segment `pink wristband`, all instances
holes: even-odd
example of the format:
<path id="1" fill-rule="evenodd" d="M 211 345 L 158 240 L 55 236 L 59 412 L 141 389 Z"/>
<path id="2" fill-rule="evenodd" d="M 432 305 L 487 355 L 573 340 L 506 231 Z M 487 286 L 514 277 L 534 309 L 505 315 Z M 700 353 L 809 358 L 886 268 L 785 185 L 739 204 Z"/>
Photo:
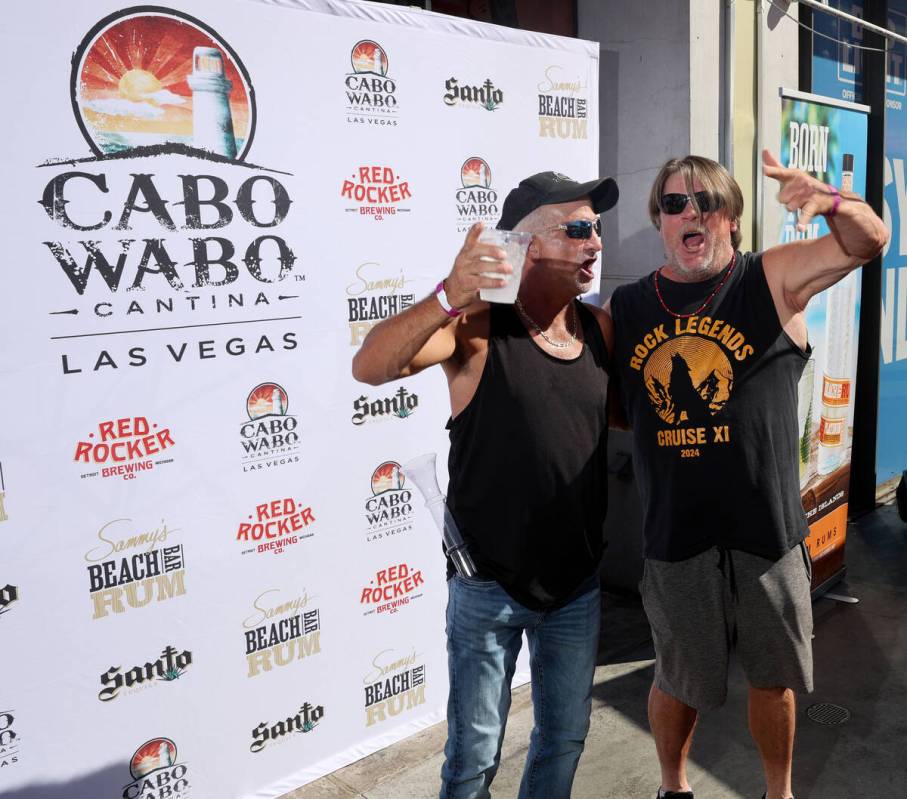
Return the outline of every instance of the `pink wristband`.
<path id="1" fill-rule="evenodd" d="M 842 199 L 838 189 L 830 184 L 826 184 L 830 193 L 834 195 L 833 207 L 828 211 L 824 213 L 824 216 L 829 217 L 833 217 L 836 215 Z"/>
<path id="2" fill-rule="evenodd" d="M 456 318 L 461 314 L 461 310 L 452 307 L 452 306 L 447 298 L 443 280 L 436 285 L 435 294 L 439 303 L 448 316 L 452 318 Z"/>

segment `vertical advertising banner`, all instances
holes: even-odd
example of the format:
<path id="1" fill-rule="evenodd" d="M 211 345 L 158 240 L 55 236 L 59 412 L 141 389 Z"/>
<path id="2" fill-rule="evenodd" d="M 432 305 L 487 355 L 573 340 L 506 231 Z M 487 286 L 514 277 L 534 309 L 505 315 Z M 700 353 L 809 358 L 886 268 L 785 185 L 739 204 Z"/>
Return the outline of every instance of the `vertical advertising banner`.
<path id="1" fill-rule="evenodd" d="M 811 300 L 805 313 L 811 352 L 799 384 L 798 415 L 800 491 L 811 532 L 806 542 L 814 565 L 814 587 L 822 584 L 842 567 L 847 523 L 848 492 L 860 306 L 860 270 L 856 270 Z M 862 194 L 865 190 L 866 166 L 867 108 L 843 104 L 793 92 L 782 93 L 781 164 L 805 171 L 828 185 Z M 804 232 L 797 231 L 797 213 L 785 211 L 779 242 L 818 238 L 830 232 L 823 216 L 815 217 Z"/>
<path id="2" fill-rule="evenodd" d="M 890 39 L 887 45 L 883 219 L 893 234 L 882 258 L 880 360 L 876 462 L 876 476 L 879 496 L 891 494 L 907 464 L 907 425 L 904 418 L 907 405 L 907 168 L 907 45 Z M 863 33 L 860 26 L 817 11 L 814 15 L 814 26 L 817 32 L 813 39 L 812 91 L 829 97 L 860 102 L 863 98 Z M 887 28 L 903 35 L 907 34 L 907 0 L 889 0 Z M 863 3 L 850 0 L 829 0 L 831 5 L 854 16 L 863 17 Z"/>
<path id="3" fill-rule="evenodd" d="M 449 397 L 441 368 L 376 387 L 355 382 L 350 361 L 372 326 L 425 298 L 448 272 L 472 223 L 496 224 L 505 193 L 527 175 L 551 169 L 584 181 L 597 175 L 599 45 L 358 0 L 184 0 L 164 6 L 97 0 L 61 5 L 55 0 L 7 4 L 0 33 L 0 72 L 24 77 L 2 155 L 5 250 L 0 279 L 0 602 L 0 796 L 88 799 L 272 799 L 444 719 L 448 689 L 444 629 L 447 588 L 439 533 L 401 465 L 426 452 L 437 452 L 444 485 Z M 516 681 L 529 679 L 521 660 Z"/>

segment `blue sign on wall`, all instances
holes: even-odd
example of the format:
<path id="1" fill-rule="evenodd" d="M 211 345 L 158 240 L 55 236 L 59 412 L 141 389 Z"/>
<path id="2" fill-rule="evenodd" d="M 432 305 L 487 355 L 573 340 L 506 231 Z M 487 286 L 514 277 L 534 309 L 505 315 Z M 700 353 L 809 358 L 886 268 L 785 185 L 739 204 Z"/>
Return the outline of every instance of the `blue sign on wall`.
<path id="1" fill-rule="evenodd" d="M 880 485 L 897 479 L 907 466 L 907 48 L 903 43 L 889 42 L 886 72 L 885 154 L 884 169 L 884 220 L 893 233 L 882 260 L 882 291 L 880 365 L 876 473 Z M 864 102 L 863 71 L 863 54 L 859 47 L 864 46 L 862 27 L 816 10 L 813 26 L 817 32 L 813 38 L 812 91 L 817 94 L 857 102 Z M 907 0 L 889 0 L 888 28 L 907 36 Z M 846 0 L 831 0 L 830 4 L 851 15 L 863 17 L 863 4 Z"/>

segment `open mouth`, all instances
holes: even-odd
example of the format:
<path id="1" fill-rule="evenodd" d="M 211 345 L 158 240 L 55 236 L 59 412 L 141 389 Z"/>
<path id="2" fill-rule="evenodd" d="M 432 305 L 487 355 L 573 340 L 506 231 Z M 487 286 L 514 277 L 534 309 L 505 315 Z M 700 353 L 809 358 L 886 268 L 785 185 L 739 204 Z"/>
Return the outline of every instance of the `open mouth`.
<path id="1" fill-rule="evenodd" d="M 689 252 L 696 252 L 700 250 L 704 243 L 704 237 L 702 233 L 698 231 L 691 231 L 683 234 L 682 240 L 684 248 Z"/>
<path id="2" fill-rule="evenodd" d="M 591 259 L 586 261 L 581 265 L 580 272 L 581 276 L 585 279 L 592 279 L 594 276 L 594 271 L 595 259 Z"/>

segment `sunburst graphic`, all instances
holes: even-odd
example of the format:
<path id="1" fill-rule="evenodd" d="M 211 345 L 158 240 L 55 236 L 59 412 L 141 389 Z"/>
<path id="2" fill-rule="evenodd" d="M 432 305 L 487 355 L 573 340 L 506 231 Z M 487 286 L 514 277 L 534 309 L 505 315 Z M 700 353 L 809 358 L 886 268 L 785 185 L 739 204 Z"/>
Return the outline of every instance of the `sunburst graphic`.
<path id="1" fill-rule="evenodd" d="M 374 495 L 378 495 L 387 491 L 403 489 L 405 478 L 399 463 L 391 461 L 380 464 L 373 473 L 371 480 L 371 489 Z"/>
<path id="2" fill-rule="evenodd" d="M 467 160 L 461 168 L 461 181 L 464 188 L 476 187 L 489 188 L 491 185 L 491 171 L 487 162 L 478 157 L 474 157 Z"/>
<path id="3" fill-rule="evenodd" d="M 122 12 L 106 19 L 84 38 L 74 59 L 73 102 L 81 128 L 97 154 L 113 154 L 141 147 L 181 145 L 241 161 L 249 145 L 254 124 L 254 93 L 242 65 L 228 45 L 202 23 L 177 11 L 140 13 Z"/>
<path id="4" fill-rule="evenodd" d="M 257 385 L 250 393 L 247 399 L 247 411 L 250 419 L 255 420 L 264 416 L 275 415 L 284 416 L 288 411 L 288 396 L 285 390 L 277 384 L 269 382 Z"/>
<path id="5" fill-rule="evenodd" d="M 355 73 L 371 73 L 381 76 L 386 76 L 388 69 L 388 60 L 384 49 L 376 42 L 369 40 L 362 40 L 354 46 L 351 56 L 352 66 Z"/>
<path id="6" fill-rule="evenodd" d="M 699 336 L 684 336 L 665 342 L 652 353 L 644 368 L 644 382 L 656 413 L 666 423 L 678 425 L 687 422 L 701 422 L 720 411 L 730 397 L 734 378 L 730 362 L 719 346 L 713 342 Z"/>
<path id="7" fill-rule="evenodd" d="M 156 770 L 162 768 L 166 768 L 175 764 L 177 752 L 176 745 L 172 740 L 165 738 L 157 738 L 148 741 L 140 746 L 133 756 L 130 762 L 130 772 L 134 780 L 138 780 Z"/>

